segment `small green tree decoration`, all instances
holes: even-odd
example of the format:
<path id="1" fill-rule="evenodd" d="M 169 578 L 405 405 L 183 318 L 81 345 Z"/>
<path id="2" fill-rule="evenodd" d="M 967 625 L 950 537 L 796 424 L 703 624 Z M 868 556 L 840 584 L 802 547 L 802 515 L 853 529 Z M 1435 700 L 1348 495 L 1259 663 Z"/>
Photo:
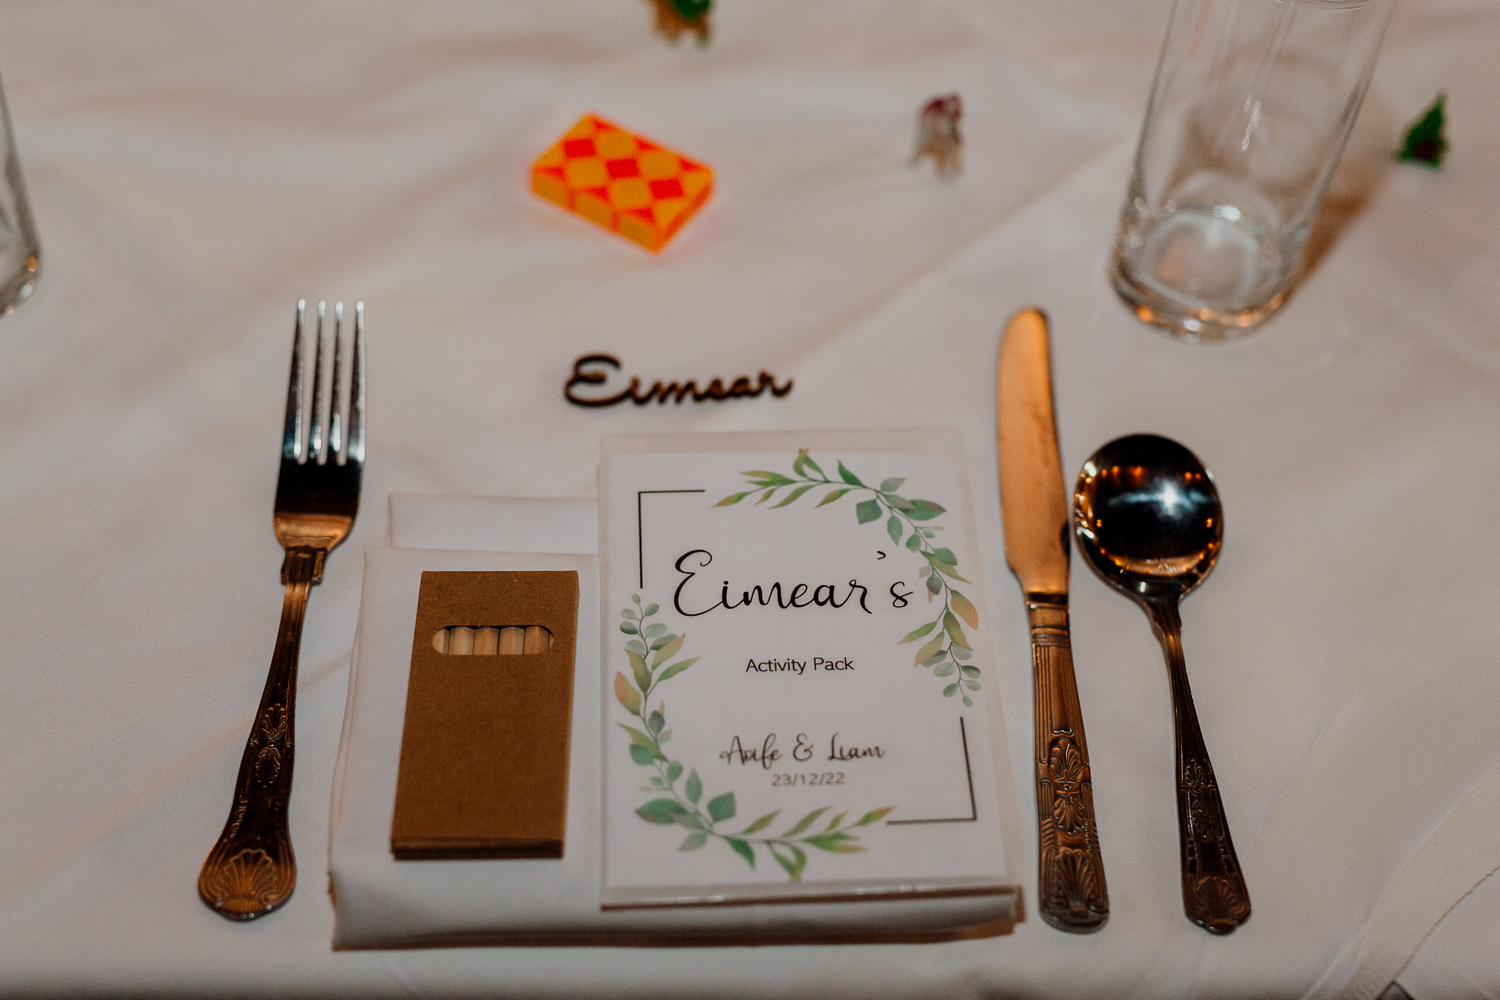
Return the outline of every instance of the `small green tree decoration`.
<path id="1" fill-rule="evenodd" d="M 1439 93 L 1433 103 L 1407 131 L 1403 145 L 1396 155 L 1399 162 L 1413 162 L 1434 170 L 1441 169 L 1443 159 L 1448 149 L 1448 143 L 1443 133 L 1445 122 L 1445 93 Z"/>

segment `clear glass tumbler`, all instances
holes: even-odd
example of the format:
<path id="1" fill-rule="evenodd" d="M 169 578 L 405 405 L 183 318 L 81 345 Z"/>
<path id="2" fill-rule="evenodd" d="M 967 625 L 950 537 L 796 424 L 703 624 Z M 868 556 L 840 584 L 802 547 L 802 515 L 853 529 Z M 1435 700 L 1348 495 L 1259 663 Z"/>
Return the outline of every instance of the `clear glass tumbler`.
<path id="1" fill-rule="evenodd" d="M 1132 171 L 1112 259 L 1111 274 L 1117 292 L 1142 320 L 1189 340 L 1224 340 L 1254 329 L 1283 304 L 1321 202 L 1365 94 L 1395 0 L 1175 0 Z"/>
<path id="2" fill-rule="evenodd" d="M 0 181 L 0 314 L 8 315 L 34 291 L 40 268 L 40 248 L 23 181 L 9 115 L 2 86 L 0 86 L 0 120 L 4 133 L 4 154 L 3 177 Z"/>

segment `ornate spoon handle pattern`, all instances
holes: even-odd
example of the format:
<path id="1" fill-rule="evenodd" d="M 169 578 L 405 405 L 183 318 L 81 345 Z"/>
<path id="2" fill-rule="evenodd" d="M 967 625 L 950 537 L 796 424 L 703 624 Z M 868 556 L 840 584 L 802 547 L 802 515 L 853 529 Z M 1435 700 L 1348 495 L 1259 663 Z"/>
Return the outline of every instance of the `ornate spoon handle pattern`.
<path id="1" fill-rule="evenodd" d="M 1176 742 L 1177 798 L 1184 910 L 1190 920 L 1214 934 L 1229 934 L 1250 918 L 1251 907 L 1247 887 L 1238 862 L 1209 756 L 1201 733 L 1187 677 L 1181 642 L 1181 622 L 1175 598 L 1145 602 L 1150 620 L 1162 646 L 1170 678 Z"/>

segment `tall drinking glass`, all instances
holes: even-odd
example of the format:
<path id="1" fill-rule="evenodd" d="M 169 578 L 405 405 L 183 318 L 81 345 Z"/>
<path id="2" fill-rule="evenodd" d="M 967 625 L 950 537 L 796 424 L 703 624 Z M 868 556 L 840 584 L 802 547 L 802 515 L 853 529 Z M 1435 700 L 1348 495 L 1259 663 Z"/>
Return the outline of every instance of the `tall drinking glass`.
<path id="1" fill-rule="evenodd" d="M 1132 171 L 1112 259 L 1111 275 L 1117 292 L 1142 320 L 1188 340 L 1224 340 L 1254 329 L 1283 304 L 1325 192 L 1367 89 L 1395 0 L 1175 0 Z"/>
<path id="2" fill-rule="evenodd" d="M 10 119 L 2 87 L 0 87 L 0 121 L 4 134 L 4 152 L 3 177 L 0 181 L 0 314 L 8 315 L 32 293 L 39 273 L 40 249 L 22 177 Z"/>

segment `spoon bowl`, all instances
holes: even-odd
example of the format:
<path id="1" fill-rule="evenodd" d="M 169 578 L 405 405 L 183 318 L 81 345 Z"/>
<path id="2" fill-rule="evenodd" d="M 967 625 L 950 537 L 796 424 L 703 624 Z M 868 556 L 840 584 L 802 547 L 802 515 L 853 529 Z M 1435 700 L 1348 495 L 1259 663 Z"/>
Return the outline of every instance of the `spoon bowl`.
<path id="1" fill-rule="evenodd" d="M 1138 600 L 1175 593 L 1179 598 L 1197 586 L 1209 574 L 1219 554 L 1223 532 L 1223 514 L 1217 490 L 1210 473 L 1188 449 L 1169 439 L 1153 435 L 1130 435 L 1105 444 L 1084 464 L 1074 496 L 1074 524 L 1079 543 L 1096 572 L 1107 582 Z"/>
<path id="2" fill-rule="evenodd" d="M 1250 917 L 1250 903 L 1193 703 L 1182 650 L 1179 600 L 1206 579 L 1218 558 L 1223 536 L 1223 513 L 1216 486 L 1206 467 L 1185 446 L 1156 435 L 1134 435 L 1113 440 L 1096 451 L 1084 464 L 1074 492 L 1073 530 L 1091 567 L 1106 582 L 1142 605 L 1162 646 L 1172 692 L 1176 754 L 1178 820 L 1184 908 L 1189 919 L 1215 934 L 1229 934 Z"/>

